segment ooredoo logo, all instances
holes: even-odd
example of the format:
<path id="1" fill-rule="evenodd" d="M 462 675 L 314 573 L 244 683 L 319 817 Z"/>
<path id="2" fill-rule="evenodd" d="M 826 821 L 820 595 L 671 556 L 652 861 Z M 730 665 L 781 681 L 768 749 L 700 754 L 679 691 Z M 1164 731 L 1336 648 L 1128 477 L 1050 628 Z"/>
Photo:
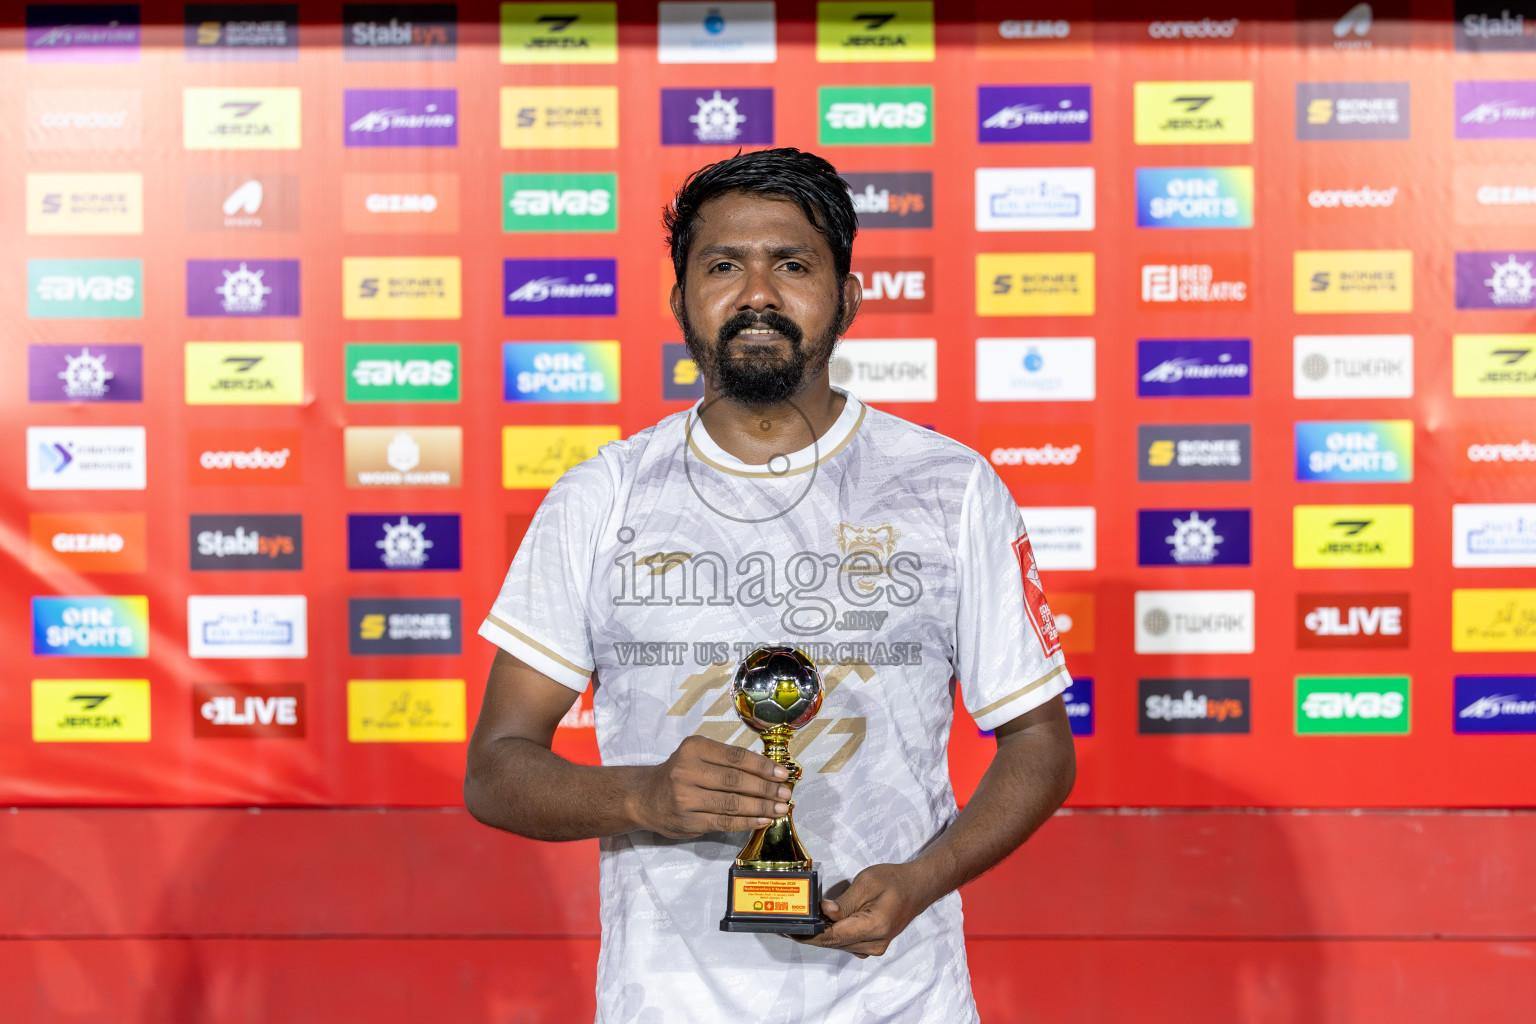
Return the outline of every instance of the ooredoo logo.
<path id="1" fill-rule="evenodd" d="M 1458 429 L 1449 441 L 1449 452 L 1456 464 L 1458 476 L 1469 479 L 1500 480 L 1529 480 L 1536 476 L 1536 430 L 1529 422 L 1506 422 L 1469 425 Z"/>
<path id="2" fill-rule="evenodd" d="M 216 430 L 194 430 L 189 433 L 189 479 L 193 485 L 296 485 L 302 483 L 302 433 L 297 430 L 220 429 Z"/>
<path id="3" fill-rule="evenodd" d="M 1003 480 L 1010 485 L 1026 485 L 1042 483 L 1062 483 L 1087 484 L 1093 481 L 1094 458 L 1093 429 L 1092 424 L 1040 424 L 1011 426 L 995 425 L 981 427 L 979 449 Z"/>

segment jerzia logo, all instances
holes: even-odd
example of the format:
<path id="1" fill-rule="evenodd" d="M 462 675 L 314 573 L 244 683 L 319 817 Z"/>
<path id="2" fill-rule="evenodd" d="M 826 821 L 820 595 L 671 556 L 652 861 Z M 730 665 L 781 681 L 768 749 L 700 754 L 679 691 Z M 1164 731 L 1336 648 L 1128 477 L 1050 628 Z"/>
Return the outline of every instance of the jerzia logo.
<path id="1" fill-rule="evenodd" d="M 1413 507 L 1404 505 L 1325 506 L 1297 505 L 1293 511 L 1293 563 L 1296 568 L 1410 568 L 1413 564 Z"/>

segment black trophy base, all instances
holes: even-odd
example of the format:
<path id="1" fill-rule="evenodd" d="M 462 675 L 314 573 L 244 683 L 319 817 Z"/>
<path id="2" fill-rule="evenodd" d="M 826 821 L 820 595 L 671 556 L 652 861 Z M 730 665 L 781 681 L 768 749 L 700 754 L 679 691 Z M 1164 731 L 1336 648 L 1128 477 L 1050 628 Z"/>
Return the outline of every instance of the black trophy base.
<path id="1" fill-rule="evenodd" d="M 727 908 L 719 929 L 729 932 L 772 933 L 795 935 L 816 935 L 825 930 L 829 923 L 819 910 L 821 896 L 818 876 L 815 870 L 794 870 L 772 871 L 733 867 L 728 873 Z"/>

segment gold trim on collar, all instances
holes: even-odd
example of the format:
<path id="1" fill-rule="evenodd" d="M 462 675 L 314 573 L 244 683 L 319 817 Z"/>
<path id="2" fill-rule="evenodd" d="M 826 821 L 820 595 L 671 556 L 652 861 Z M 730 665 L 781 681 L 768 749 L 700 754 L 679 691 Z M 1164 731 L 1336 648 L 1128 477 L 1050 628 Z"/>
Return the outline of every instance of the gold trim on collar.
<path id="1" fill-rule="evenodd" d="M 861 402 L 858 416 L 845 438 L 829 451 L 812 463 L 796 469 L 789 470 L 782 474 L 773 474 L 764 467 L 762 472 L 747 472 L 721 464 L 711 459 L 700 450 L 692 434 L 692 429 L 695 422 L 690 409 L 685 430 L 689 448 L 700 461 L 711 468 L 730 475 L 747 478 L 765 478 L 780 479 L 799 475 L 818 467 L 838 454 L 854 439 L 869 408 Z"/>

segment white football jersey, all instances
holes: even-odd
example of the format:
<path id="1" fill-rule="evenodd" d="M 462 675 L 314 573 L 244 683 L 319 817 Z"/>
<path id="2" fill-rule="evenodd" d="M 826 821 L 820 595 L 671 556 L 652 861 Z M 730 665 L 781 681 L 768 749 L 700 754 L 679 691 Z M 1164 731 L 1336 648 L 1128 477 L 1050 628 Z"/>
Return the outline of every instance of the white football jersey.
<path id="1" fill-rule="evenodd" d="M 838 420 L 816 444 L 757 467 L 743 463 L 714 444 L 691 409 L 603 449 L 557 481 L 536 514 L 479 634 L 576 692 L 592 682 L 597 742 L 605 765 L 660 764 L 692 733 L 761 750 L 757 735 L 738 720 L 727 693 L 737 661 L 757 645 L 793 644 L 812 656 L 823 674 L 825 700 L 817 718 L 798 732 L 790 749 L 805 772 L 794 793 L 796 830 L 827 892 L 872 864 L 910 861 L 958 814 L 946 762 L 956 679 L 968 710 L 982 729 L 993 729 L 1064 691 L 1070 683 L 1017 506 L 985 458 L 956 442 L 849 398 Z M 717 833 L 683 841 L 638 831 L 601 841 L 601 949 L 596 986 L 599 1024 L 757 1024 L 959 1024 L 975 1020 L 957 893 L 941 899 L 910 924 L 883 957 L 858 958 L 777 935 L 721 932 L 729 869 L 748 833 Z"/>

